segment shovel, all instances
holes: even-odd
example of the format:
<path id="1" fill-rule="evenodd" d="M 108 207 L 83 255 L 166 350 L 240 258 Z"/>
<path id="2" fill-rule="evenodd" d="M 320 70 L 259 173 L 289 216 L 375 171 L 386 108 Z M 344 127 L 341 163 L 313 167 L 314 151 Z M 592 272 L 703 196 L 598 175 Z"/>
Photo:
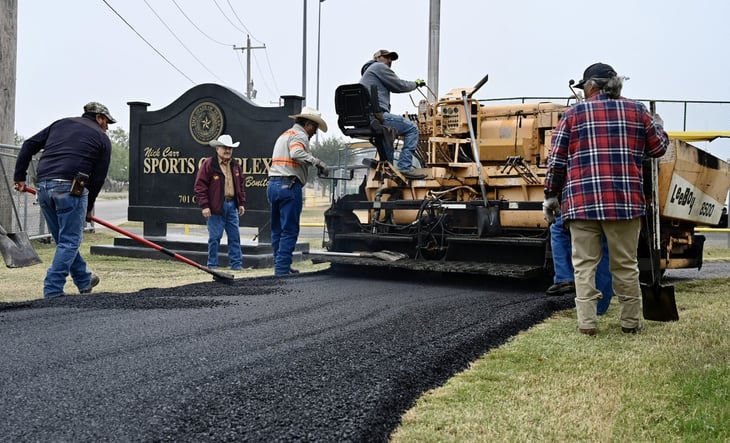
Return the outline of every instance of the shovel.
<path id="1" fill-rule="evenodd" d="M 190 259 L 161 246 L 144 238 L 101 219 L 95 216 L 90 216 L 91 220 L 143 244 L 165 254 L 182 262 L 188 264 L 212 275 L 215 281 L 229 283 L 234 280 L 234 275 L 216 271 L 200 264 Z M 32 194 L 36 194 L 36 190 L 27 186 L 24 190 Z"/>
<path id="2" fill-rule="evenodd" d="M 661 254 L 660 249 L 658 193 L 658 159 L 651 159 L 651 174 L 653 193 L 652 203 L 647 209 L 651 214 L 653 223 L 649 223 L 649 216 L 647 212 L 647 238 L 649 242 L 649 250 L 651 265 L 652 282 L 649 284 L 641 283 L 644 319 L 665 322 L 679 320 L 675 297 L 675 289 L 673 285 L 666 286 L 661 284 L 660 258 Z"/>
<path id="3" fill-rule="evenodd" d="M 368 252 L 351 252 L 317 251 L 309 251 L 309 255 L 329 256 L 348 257 L 352 257 L 356 258 L 360 257 L 369 258 L 377 258 L 384 261 L 388 261 L 392 262 L 404 259 L 408 257 L 407 254 L 386 250 L 380 250 L 382 251 Z"/>
<path id="4" fill-rule="evenodd" d="M 41 260 L 35 251 L 31 244 L 28 236 L 26 232 L 8 233 L 0 224 L 0 251 L 8 268 L 14 268 L 30 266 L 41 263 Z"/>

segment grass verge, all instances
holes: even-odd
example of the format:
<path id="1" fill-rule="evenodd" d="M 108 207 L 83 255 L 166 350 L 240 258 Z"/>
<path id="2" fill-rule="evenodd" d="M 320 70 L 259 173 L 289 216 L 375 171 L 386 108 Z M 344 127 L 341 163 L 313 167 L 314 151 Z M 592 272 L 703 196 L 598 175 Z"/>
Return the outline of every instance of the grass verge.
<path id="1" fill-rule="evenodd" d="M 730 338 L 726 332 L 730 320 L 730 278 L 680 283 L 676 285 L 680 321 L 671 323 L 645 322 L 645 329 L 638 336 L 620 333 L 618 306 L 614 305 L 600 321 L 598 336 L 592 337 L 578 335 L 574 310 L 564 311 L 512 339 L 509 343 L 485 355 L 442 387 L 428 392 L 402 418 L 402 424 L 392 437 L 392 442 L 528 442 L 532 441 L 611 442 L 639 441 L 644 442 L 717 442 L 730 440 Z"/>
<path id="2" fill-rule="evenodd" d="M 111 245 L 116 234 L 106 230 L 98 230 L 93 233 L 85 233 L 81 249 L 81 254 L 87 262 L 88 268 L 99 275 L 101 279 L 100 285 L 95 288 L 93 292 L 108 292 L 123 293 L 134 292 L 147 288 L 157 288 L 181 286 L 186 284 L 212 281 L 211 275 L 192 266 L 177 260 L 165 258 L 158 260 L 96 255 L 90 254 L 90 246 L 95 245 Z M 0 288 L 0 302 L 15 302 L 42 298 L 43 282 L 47 270 L 52 260 L 56 245 L 33 240 L 32 244 L 43 263 L 28 267 L 10 269 L 3 266 L 0 270 L 0 279 L 3 283 Z M 241 271 L 222 270 L 233 273 L 237 277 L 272 275 L 274 270 L 268 268 L 262 269 L 245 269 Z M 312 265 L 310 261 L 296 262 L 293 267 L 305 272 L 321 269 L 327 264 Z M 64 291 L 70 294 L 77 294 L 78 290 L 68 278 Z"/>

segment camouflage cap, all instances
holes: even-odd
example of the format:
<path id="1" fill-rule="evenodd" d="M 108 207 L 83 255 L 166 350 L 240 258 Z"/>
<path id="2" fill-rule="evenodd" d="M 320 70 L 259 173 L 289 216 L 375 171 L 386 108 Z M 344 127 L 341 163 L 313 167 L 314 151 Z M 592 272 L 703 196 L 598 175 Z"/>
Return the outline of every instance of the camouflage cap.
<path id="1" fill-rule="evenodd" d="M 84 107 L 84 112 L 86 113 L 103 114 L 107 119 L 109 124 L 113 124 L 117 122 L 111 115 L 107 107 L 99 102 L 88 102 Z"/>

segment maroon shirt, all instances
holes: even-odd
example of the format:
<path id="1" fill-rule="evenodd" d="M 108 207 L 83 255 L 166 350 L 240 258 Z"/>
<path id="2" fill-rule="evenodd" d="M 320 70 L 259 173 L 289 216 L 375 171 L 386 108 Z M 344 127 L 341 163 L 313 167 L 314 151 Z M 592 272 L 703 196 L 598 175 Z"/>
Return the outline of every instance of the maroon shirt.
<path id="1" fill-rule="evenodd" d="M 209 208 L 212 214 L 218 215 L 222 215 L 222 211 L 224 199 L 225 178 L 216 155 L 205 160 L 197 174 L 194 187 L 194 191 L 196 195 L 198 204 L 201 209 Z M 230 163 L 234 184 L 235 198 L 237 202 L 237 207 L 245 207 L 246 201 L 246 195 L 243 180 L 242 168 L 234 158 Z"/>

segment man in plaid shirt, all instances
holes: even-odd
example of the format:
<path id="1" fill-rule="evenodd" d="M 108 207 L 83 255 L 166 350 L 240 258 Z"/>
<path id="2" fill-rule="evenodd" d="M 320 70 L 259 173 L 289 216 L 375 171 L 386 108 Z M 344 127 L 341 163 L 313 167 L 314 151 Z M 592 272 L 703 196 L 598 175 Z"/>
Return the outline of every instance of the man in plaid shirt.
<path id="1" fill-rule="evenodd" d="M 575 86 L 584 90 L 585 100 L 567 110 L 553 133 L 545 183 L 545 199 L 543 206 L 546 219 L 551 223 L 559 212 L 570 229 L 572 241 L 572 260 L 575 273 L 576 294 L 575 298 L 579 332 L 588 335 L 595 335 L 598 320 L 596 312 L 597 302 L 601 295 L 595 284 L 595 273 L 602 254 L 602 233 L 607 238 L 614 293 L 619 301 L 622 332 L 635 333 L 641 329 L 641 298 L 637 252 L 642 217 L 645 213 L 642 166 L 645 157 L 661 157 L 665 152 L 669 143 L 661 118 L 651 114 L 643 104 L 620 96 L 623 80 L 610 65 L 597 63 L 586 68 L 582 80 Z"/>

